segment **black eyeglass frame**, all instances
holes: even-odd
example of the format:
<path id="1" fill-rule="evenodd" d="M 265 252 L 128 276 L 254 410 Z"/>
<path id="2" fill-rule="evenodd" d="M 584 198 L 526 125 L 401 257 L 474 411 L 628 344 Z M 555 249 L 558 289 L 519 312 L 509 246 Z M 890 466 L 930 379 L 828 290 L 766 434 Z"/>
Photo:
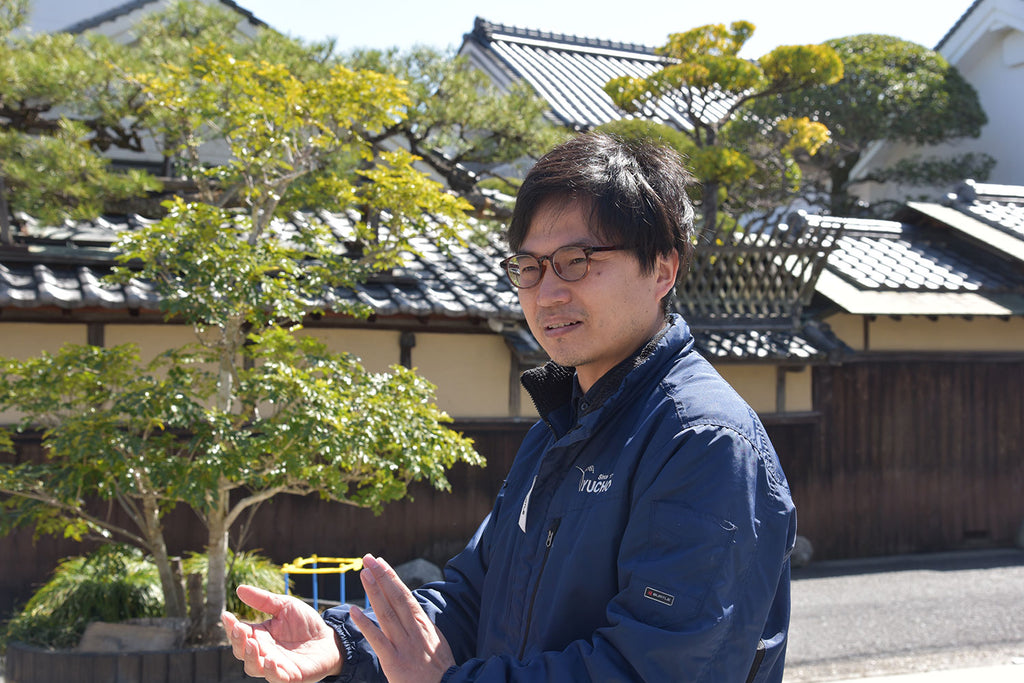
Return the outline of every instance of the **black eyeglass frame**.
<path id="1" fill-rule="evenodd" d="M 527 289 L 537 286 L 543 278 L 546 267 L 544 263 L 546 261 L 551 264 L 553 272 L 562 280 L 568 282 L 576 282 L 585 278 L 589 273 L 591 262 L 591 254 L 598 252 L 605 252 L 625 250 L 624 246 L 594 246 L 569 244 L 560 247 L 548 255 L 535 255 L 526 252 L 514 254 L 502 260 L 499 264 L 505 272 L 510 283 L 518 289 Z M 582 275 L 576 278 L 567 278 L 555 267 L 553 257 L 560 251 L 571 248 L 583 250 L 586 260 L 586 267 Z M 517 284 L 510 270 L 510 266 L 513 259 L 528 257 L 536 260 L 540 269 L 540 273 L 535 283 L 525 286 Z"/>

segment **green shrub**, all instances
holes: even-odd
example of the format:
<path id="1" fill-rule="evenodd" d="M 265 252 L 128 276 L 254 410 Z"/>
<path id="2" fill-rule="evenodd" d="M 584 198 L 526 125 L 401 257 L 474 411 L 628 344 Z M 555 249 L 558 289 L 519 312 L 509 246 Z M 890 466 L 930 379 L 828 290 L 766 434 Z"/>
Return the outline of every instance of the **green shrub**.
<path id="1" fill-rule="evenodd" d="M 281 593 L 285 590 L 284 577 L 280 570 L 280 566 L 273 563 L 267 558 L 251 552 L 230 553 L 228 562 L 226 609 L 246 621 L 264 621 L 268 616 L 251 608 L 240 601 L 235 593 L 235 588 L 242 583 Z M 207 564 L 206 556 L 202 554 L 192 554 L 184 562 L 183 570 L 186 575 L 197 573 L 203 575 L 205 584 Z"/>
<path id="2" fill-rule="evenodd" d="M 157 571 L 138 548 L 110 543 L 101 547 L 89 555 L 67 558 L 60 563 L 49 580 L 37 590 L 22 610 L 13 616 L 0 640 L 21 642 L 42 647 L 69 648 L 77 644 L 88 623 L 95 621 L 118 622 L 126 619 L 163 616 L 164 606 Z"/>
<path id="3" fill-rule="evenodd" d="M 164 617 L 164 603 L 157 570 L 150 558 L 135 547 L 110 543 L 85 556 L 67 558 L 60 563 L 49 580 L 36 591 L 23 608 L 15 614 L 0 633 L 0 653 L 4 650 L 7 642 L 16 641 L 41 647 L 72 648 L 77 645 L 88 624 L 93 621 L 118 622 L 130 619 Z M 229 557 L 227 609 L 250 621 L 262 621 L 268 617 L 242 604 L 235 595 L 234 588 L 243 582 L 279 592 L 284 590 L 284 579 L 278 566 L 256 553 L 242 552 Z M 207 562 L 206 555 L 193 554 L 183 562 L 184 574 L 199 573 L 205 577 Z"/>

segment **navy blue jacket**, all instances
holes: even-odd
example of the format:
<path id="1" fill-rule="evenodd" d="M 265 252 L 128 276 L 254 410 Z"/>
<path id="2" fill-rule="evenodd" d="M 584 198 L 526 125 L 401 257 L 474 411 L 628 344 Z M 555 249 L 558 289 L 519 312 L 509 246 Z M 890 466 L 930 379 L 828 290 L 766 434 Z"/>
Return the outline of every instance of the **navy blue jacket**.
<path id="1" fill-rule="evenodd" d="M 796 537 L 795 511 L 780 463 L 756 414 L 694 349 L 692 337 L 683 319 L 673 315 L 666 329 L 639 353 L 605 375 L 576 406 L 573 400 L 574 371 L 551 363 L 523 376 L 543 419 L 527 434 L 492 510 L 466 548 L 445 567 L 445 580 L 417 589 L 416 596 L 448 640 L 458 664 L 446 673 L 445 682 L 685 681 L 714 683 L 781 682 L 789 617 L 789 559 Z M 347 650 L 341 681 L 383 681 L 374 656 L 342 607 L 325 613 Z"/>

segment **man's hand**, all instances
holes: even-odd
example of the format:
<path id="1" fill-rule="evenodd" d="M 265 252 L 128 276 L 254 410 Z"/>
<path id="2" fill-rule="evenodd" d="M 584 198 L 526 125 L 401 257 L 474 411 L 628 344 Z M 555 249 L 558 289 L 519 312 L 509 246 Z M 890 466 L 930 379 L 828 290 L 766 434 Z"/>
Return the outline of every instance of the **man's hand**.
<path id="1" fill-rule="evenodd" d="M 261 677 L 273 683 L 301 683 L 319 681 L 326 676 L 340 673 L 342 663 L 340 650 L 334 632 L 314 609 L 297 598 L 278 594 L 250 586 L 241 585 L 236 592 L 241 600 L 255 609 L 271 615 L 271 619 L 260 624 L 247 624 L 240 621 L 232 614 L 225 612 L 221 617 L 235 657 L 244 662 L 244 670 L 249 676 Z"/>
<path id="2" fill-rule="evenodd" d="M 409 590 L 386 562 L 368 555 L 363 558 L 363 568 L 360 578 L 380 626 L 372 621 L 357 608 L 353 607 L 351 613 L 353 621 L 373 648 L 389 683 L 437 683 L 455 662 L 451 649 L 444 636 L 430 620 Z"/>

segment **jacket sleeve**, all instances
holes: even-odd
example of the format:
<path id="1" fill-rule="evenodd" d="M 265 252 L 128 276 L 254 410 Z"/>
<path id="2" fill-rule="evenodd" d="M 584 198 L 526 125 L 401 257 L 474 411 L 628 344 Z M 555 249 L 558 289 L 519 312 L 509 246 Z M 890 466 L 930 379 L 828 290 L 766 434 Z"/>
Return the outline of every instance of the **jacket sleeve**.
<path id="1" fill-rule="evenodd" d="M 480 612 L 480 597 L 487 564 L 487 547 L 491 532 L 491 524 L 504 496 L 499 493 L 492 513 L 487 516 L 463 551 L 444 566 L 444 581 L 430 584 L 413 591 L 423 609 L 441 630 L 449 644 L 457 661 L 464 661 L 472 657 L 476 650 L 477 623 Z M 325 610 L 324 619 L 337 632 L 343 651 L 344 662 L 341 675 L 333 680 L 343 683 L 387 683 L 375 653 L 350 618 L 348 605 Z M 366 610 L 366 614 L 373 618 L 372 610 Z"/>
<path id="2" fill-rule="evenodd" d="M 606 623 L 588 639 L 575 640 L 560 652 L 544 652 L 520 662 L 507 657 L 463 660 L 445 675 L 445 683 L 473 681 L 480 683 L 558 681 L 681 681 L 711 683 L 781 680 L 781 664 L 789 615 L 788 555 L 795 541 L 795 511 L 777 459 L 768 442 L 756 444 L 734 430 L 716 425 L 700 425 L 670 437 L 656 462 L 637 473 L 632 489 L 632 513 L 625 527 L 617 563 L 620 591 L 606 604 Z M 585 585 L 586 577 L 568 577 L 568 582 Z"/>

